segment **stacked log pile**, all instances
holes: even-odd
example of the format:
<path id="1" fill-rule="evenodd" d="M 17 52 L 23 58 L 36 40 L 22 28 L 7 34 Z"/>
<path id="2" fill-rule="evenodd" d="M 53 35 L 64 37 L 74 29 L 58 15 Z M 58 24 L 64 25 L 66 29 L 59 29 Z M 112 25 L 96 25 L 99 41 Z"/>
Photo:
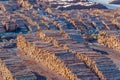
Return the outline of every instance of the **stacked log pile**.
<path id="1" fill-rule="evenodd" d="M 29 17 L 24 14 L 22 14 L 18 12 L 16 12 L 16 14 L 25 20 L 31 25 L 28 27 L 31 32 L 32 30 L 35 31 L 33 30 L 36 26 L 37 30 L 41 29 L 40 28 L 39 24 L 31 19 L 31 17 Z M 32 28 L 33 25 L 35 27 L 33 28 Z M 31 26 L 31 27 L 30 27 L 30 26 Z"/>
<path id="2" fill-rule="evenodd" d="M 0 71 L 2 76 L 4 80 L 37 80 L 37 78 L 29 69 L 17 55 L 15 55 L 15 52 L 11 50 L 7 49 L 0 49 Z"/>
<path id="3" fill-rule="evenodd" d="M 41 30 L 48 29 L 50 28 L 49 22 L 51 22 L 51 20 L 50 19 L 45 17 L 46 16 L 40 16 L 37 14 L 35 14 L 33 15 L 39 19 L 36 21 L 40 26 L 41 28 Z"/>
<path id="4" fill-rule="evenodd" d="M 58 30 L 58 28 L 57 28 L 55 23 L 54 25 L 54 20 L 51 18 L 46 17 L 48 16 L 41 16 L 35 13 L 33 15 L 37 18 L 36 22 L 40 25 L 41 29 L 42 30 L 46 30 L 51 29 Z M 50 25 L 51 23 L 52 25 L 53 26 Z M 30 15 L 29 17 L 31 17 Z"/>
<path id="5" fill-rule="evenodd" d="M 9 1 L 5 2 L 7 1 L 4 2 L 4 1 L 0 3 L 0 7 L 2 11 L 14 11 L 18 9 L 19 9 L 19 5 L 15 2 Z"/>
<path id="6" fill-rule="evenodd" d="M 3 26 L 1 22 L 0 25 L 0 33 L 4 33 L 5 32 L 5 28 Z"/>
<path id="7" fill-rule="evenodd" d="M 0 3 L 0 7 L 2 11 L 6 11 L 5 6 L 4 8 L 4 4 Z"/>
<path id="8" fill-rule="evenodd" d="M 49 22 L 53 23 L 54 26 L 59 29 L 62 30 L 62 29 L 64 25 L 62 24 L 57 20 L 49 18 L 44 16 L 43 19 L 46 20 L 51 21 Z"/>
<path id="9" fill-rule="evenodd" d="M 101 27 L 104 29 L 104 26 L 100 26 L 96 26 L 96 24 L 94 24 L 94 22 L 90 20 L 90 17 L 89 19 L 90 16 L 91 15 L 87 15 L 89 16 L 86 20 L 86 18 L 84 18 L 84 14 L 81 14 L 81 16 L 76 16 L 71 14 L 70 16 L 69 14 L 69 18 L 67 15 L 67 17 L 64 15 L 63 14 L 64 17 L 75 29 L 80 30 L 81 30 L 81 34 L 84 38 L 85 39 L 88 41 L 88 40 L 92 39 L 92 40 L 96 39 L 96 32 L 98 29 L 99 31 Z M 75 14 L 80 14 L 80 12 L 79 12 Z M 66 11 L 65 13 L 67 13 Z"/>
<path id="10" fill-rule="evenodd" d="M 12 75 L 8 69 L 7 68 L 7 67 L 4 62 L 0 59 L 0 71 L 2 75 L 0 75 L 4 78 L 2 79 L 9 80 L 7 79 L 11 80 L 14 80 Z"/>
<path id="11" fill-rule="evenodd" d="M 3 31 L 8 32 L 19 32 L 19 31 L 23 32 L 27 32 L 28 31 L 27 26 L 28 26 L 28 22 L 23 19 L 23 18 L 19 16 L 15 13 L 10 14 L 8 13 L 3 14 L 5 15 L 0 15 L 1 19 L 0 20 L 1 21 L 0 26 L 1 32 L 5 32 Z"/>
<path id="12" fill-rule="evenodd" d="M 102 21 L 103 25 L 108 29 L 106 30 L 117 30 L 118 29 L 117 26 L 110 21 L 109 21 L 105 20 L 107 21 Z"/>
<path id="13" fill-rule="evenodd" d="M 42 64 L 49 68 L 49 69 L 54 71 L 64 77 L 69 80 L 77 80 L 76 74 L 75 76 L 66 66 L 62 61 L 55 56 L 55 54 L 58 55 L 56 54 L 60 52 L 56 51 L 57 52 L 52 51 L 48 51 L 51 49 L 46 49 L 48 47 L 53 47 L 52 45 L 42 41 L 40 41 L 39 37 L 37 37 L 33 35 L 26 35 L 26 37 L 22 35 L 21 35 L 17 37 L 17 44 L 19 49 L 28 56 L 32 58 L 37 62 Z M 42 49 L 43 48 L 45 47 L 45 49 Z"/>
<path id="14" fill-rule="evenodd" d="M 28 2 L 30 1 L 24 0 L 19 0 L 17 1 L 19 5 L 23 7 L 28 9 L 32 9 L 34 7 Z"/>
<path id="15" fill-rule="evenodd" d="M 62 12 L 62 17 L 63 15 L 65 19 L 73 26 L 77 29 L 83 30 L 83 27 L 85 30 L 85 26 L 83 22 L 82 23 L 82 18 L 79 16 L 75 16 L 70 13 L 71 14 L 67 13 L 67 11 L 63 13 Z M 60 13 L 59 15 L 61 15 Z"/>
<path id="16" fill-rule="evenodd" d="M 74 53 L 78 58 L 86 63 L 88 67 L 92 69 L 99 77 L 99 78 L 103 80 L 110 79 L 115 79 L 116 75 L 114 73 L 118 74 L 117 72 L 117 68 L 115 64 L 108 58 L 96 52 L 95 52 L 88 48 L 86 48 L 86 46 L 82 44 L 82 45 L 77 43 L 77 42 L 70 38 L 68 38 L 62 37 L 62 33 L 61 36 L 59 31 L 43 31 L 39 33 L 38 33 L 41 39 L 45 40 L 45 41 L 53 43 L 54 45 L 58 47 L 58 46 L 63 48 L 68 51 Z M 112 67 L 109 67 L 110 66 Z M 109 76 L 110 75 L 112 76 Z"/>
<path id="17" fill-rule="evenodd" d="M 60 30 L 74 29 L 74 27 L 69 23 L 69 21 L 68 21 L 65 18 L 58 15 L 56 16 L 52 14 L 51 14 L 52 15 L 47 17 L 46 16 L 42 16 L 42 17 L 44 20 L 46 20 L 52 23 L 55 26 L 55 28 L 59 29 Z M 51 16 L 53 16 L 51 17 Z M 62 20 L 61 19 L 62 19 Z M 63 19 L 64 19 L 64 20 Z M 69 26 L 68 26 L 69 25 Z"/>
<path id="18" fill-rule="evenodd" d="M 6 31 L 15 31 L 17 28 L 17 24 L 16 26 L 15 22 L 11 22 L 13 21 L 6 23 L 5 26 Z"/>
<path id="19" fill-rule="evenodd" d="M 98 43 L 102 44 L 110 48 L 114 49 L 118 51 L 120 51 L 120 32 L 114 31 L 103 31 L 99 33 L 98 38 Z"/>
<path id="20" fill-rule="evenodd" d="M 52 18 L 51 16 L 45 17 L 47 16 L 42 16 L 43 19 L 48 21 L 54 25 L 54 28 L 61 30 L 74 29 L 74 27 L 63 17 L 56 15 L 58 16 L 56 16 L 52 14 Z M 62 19 L 62 20 L 61 21 L 61 19 Z M 63 21 L 63 19 L 64 19 L 64 20 Z M 66 21 L 67 21 L 67 22 L 66 23 Z M 68 25 L 69 25 L 69 26 L 68 27 Z"/>

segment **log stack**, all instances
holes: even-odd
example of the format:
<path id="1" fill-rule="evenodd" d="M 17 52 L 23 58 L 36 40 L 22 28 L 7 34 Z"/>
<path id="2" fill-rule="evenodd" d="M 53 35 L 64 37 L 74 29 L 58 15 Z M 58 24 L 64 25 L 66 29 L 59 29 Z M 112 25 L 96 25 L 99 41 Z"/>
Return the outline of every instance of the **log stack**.
<path id="1" fill-rule="evenodd" d="M 14 80 L 13 76 L 12 75 L 8 69 L 7 68 L 7 67 L 4 62 L 0 59 L 0 70 L 2 75 L 0 75 L 4 78 L 2 79 L 9 80 Z"/>
<path id="2" fill-rule="evenodd" d="M 0 7 L 2 11 L 6 11 L 6 9 L 3 3 L 0 3 Z"/>
<path id="3" fill-rule="evenodd" d="M 0 25 L 0 33 L 4 33 L 5 31 L 5 27 L 4 29 L 3 25 Z"/>
<path id="4" fill-rule="evenodd" d="M 24 0 L 18 0 L 18 2 L 17 0 L 18 4 L 25 8 L 30 9 L 34 7 L 28 2 L 30 1 Z"/>
<path id="5" fill-rule="evenodd" d="M 22 14 L 18 12 L 15 13 L 22 18 L 30 24 L 30 25 L 35 27 L 35 29 L 36 27 L 38 31 L 40 28 L 41 28 L 37 22 L 36 21 L 32 21 L 34 20 L 30 17 L 32 16 L 27 16 L 24 14 Z M 32 27 L 29 27 L 29 30 L 33 30 Z"/>
<path id="6" fill-rule="evenodd" d="M 98 36 L 98 43 L 99 43 L 108 47 L 114 49 L 118 51 L 120 51 L 120 32 L 114 31 L 101 31 Z"/>
<path id="7" fill-rule="evenodd" d="M 9 22 L 5 24 L 5 27 L 6 31 L 16 31 L 17 27 L 17 25 L 13 22 Z"/>

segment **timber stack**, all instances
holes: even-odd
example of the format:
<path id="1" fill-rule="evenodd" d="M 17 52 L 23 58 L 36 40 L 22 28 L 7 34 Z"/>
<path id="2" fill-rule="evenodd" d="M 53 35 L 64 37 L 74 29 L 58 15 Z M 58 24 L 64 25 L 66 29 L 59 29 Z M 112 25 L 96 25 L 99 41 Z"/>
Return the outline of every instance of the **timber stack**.
<path id="1" fill-rule="evenodd" d="M 118 51 L 120 51 L 120 32 L 116 31 L 103 31 L 99 33 L 98 38 L 98 43 L 102 44 L 110 48 L 114 49 Z"/>

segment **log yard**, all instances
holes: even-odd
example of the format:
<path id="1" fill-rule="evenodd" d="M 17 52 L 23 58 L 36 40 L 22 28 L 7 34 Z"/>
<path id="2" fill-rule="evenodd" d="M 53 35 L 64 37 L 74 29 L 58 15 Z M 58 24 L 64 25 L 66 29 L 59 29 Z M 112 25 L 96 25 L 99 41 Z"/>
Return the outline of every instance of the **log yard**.
<path id="1" fill-rule="evenodd" d="M 120 0 L 0 0 L 0 80 L 120 80 Z"/>

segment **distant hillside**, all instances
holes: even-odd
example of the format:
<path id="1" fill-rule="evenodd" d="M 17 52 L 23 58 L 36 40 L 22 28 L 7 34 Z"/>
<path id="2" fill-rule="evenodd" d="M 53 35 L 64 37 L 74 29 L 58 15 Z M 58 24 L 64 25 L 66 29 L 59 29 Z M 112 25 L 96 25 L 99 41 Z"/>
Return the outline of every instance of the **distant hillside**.
<path id="1" fill-rule="evenodd" d="M 108 8 L 101 4 L 96 4 L 94 5 L 89 6 L 77 5 L 73 5 L 66 7 L 59 7 L 60 10 L 66 10 L 79 9 L 89 9 L 93 8 L 102 9 L 108 9 Z"/>
<path id="2" fill-rule="evenodd" d="M 120 4 L 120 0 L 115 0 L 110 3 L 111 4 Z"/>

